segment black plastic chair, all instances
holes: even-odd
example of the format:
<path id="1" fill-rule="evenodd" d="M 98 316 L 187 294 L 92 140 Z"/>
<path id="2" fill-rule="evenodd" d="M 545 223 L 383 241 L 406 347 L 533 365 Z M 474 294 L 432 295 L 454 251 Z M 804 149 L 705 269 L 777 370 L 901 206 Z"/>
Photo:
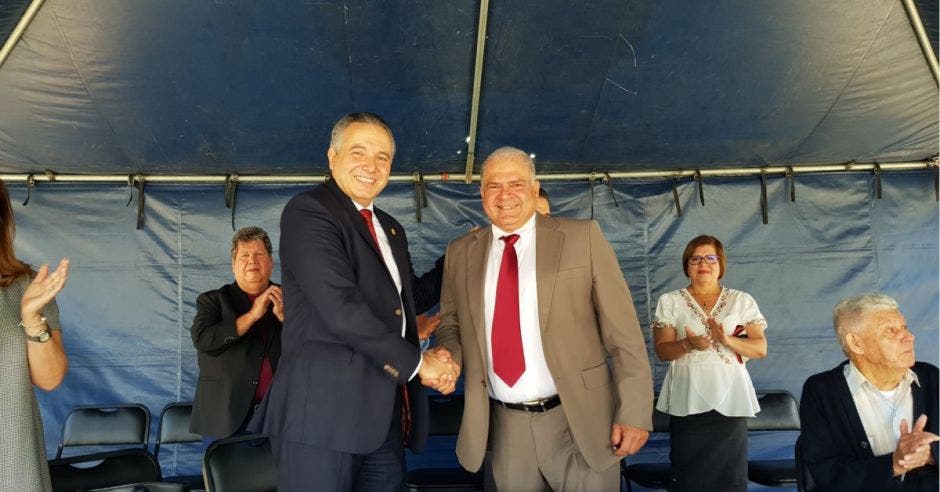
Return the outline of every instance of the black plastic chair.
<path id="1" fill-rule="evenodd" d="M 151 416 L 148 408 L 140 404 L 117 404 L 113 405 L 92 405 L 78 406 L 69 411 L 64 421 L 61 437 L 55 457 L 61 458 L 65 446 L 140 445 L 143 450 L 147 448 L 149 436 L 149 429 Z"/>
<path id="2" fill-rule="evenodd" d="M 765 391 L 759 397 L 759 402 L 761 409 L 753 419 L 748 419 L 748 431 L 800 431 L 800 424 L 798 406 L 793 395 L 785 391 Z M 777 487 L 797 487 L 797 472 L 795 459 L 776 459 L 774 460 L 749 460 L 748 465 L 748 477 L 750 481 L 766 486 Z"/>
<path id="3" fill-rule="evenodd" d="M 670 479 L 671 473 L 671 465 L 668 463 L 636 463 L 627 465 L 626 460 L 621 460 L 621 472 L 627 487 L 628 492 L 632 492 L 632 482 L 634 482 L 642 487 L 652 489 L 666 489 Z M 669 415 L 654 408 L 652 419 L 654 433 L 669 433 Z"/>
<path id="4" fill-rule="evenodd" d="M 156 459 L 148 450 L 141 448 L 132 448 L 49 460 L 49 468 L 53 489 L 57 491 L 66 491 L 85 490 L 129 484 L 161 481 L 160 469 Z"/>
<path id="5" fill-rule="evenodd" d="M 470 473 L 462 468 L 424 468 L 411 470 L 406 473 L 404 489 L 408 492 L 467 492 L 483 490 L 483 472 Z M 440 396 L 434 395 L 429 397 L 429 436 L 456 436 L 459 430 L 462 416 L 464 401 L 463 395 Z"/>
<path id="6" fill-rule="evenodd" d="M 161 446 L 168 444 L 201 443 L 202 439 L 201 435 L 193 433 L 189 430 L 193 406 L 192 402 L 175 402 L 167 405 L 161 412 L 158 424 L 154 453 L 159 463 Z M 203 477 L 199 475 L 181 475 L 164 477 L 164 482 L 173 482 L 186 484 L 192 489 L 201 489 L 203 485 Z"/>
<path id="7" fill-rule="evenodd" d="M 278 480 L 277 469 L 269 438 L 265 435 L 254 434 L 231 437 L 213 442 L 206 450 L 203 461 L 203 475 L 207 492 L 276 492 Z"/>

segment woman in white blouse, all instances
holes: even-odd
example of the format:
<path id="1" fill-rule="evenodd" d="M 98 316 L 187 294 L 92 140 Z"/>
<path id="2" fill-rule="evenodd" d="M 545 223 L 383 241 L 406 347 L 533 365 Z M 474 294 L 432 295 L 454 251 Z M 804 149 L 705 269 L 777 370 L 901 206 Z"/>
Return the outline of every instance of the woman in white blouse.
<path id="1" fill-rule="evenodd" d="M 765 358 L 768 347 L 764 335 L 766 322 L 753 298 L 746 293 L 721 286 L 720 281 L 725 271 L 726 259 L 722 243 L 713 236 L 698 236 L 688 243 L 683 254 L 683 269 L 690 282 L 688 287 L 666 293 L 659 298 L 652 326 L 657 357 L 670 363 L 659 394 L 657 409 L 670 415 L 671 470 L 670 491 L 747 491 L 747 433 L 746 420 L 760 410 L 752 383 L 744 363 L 751 358 Z"/>

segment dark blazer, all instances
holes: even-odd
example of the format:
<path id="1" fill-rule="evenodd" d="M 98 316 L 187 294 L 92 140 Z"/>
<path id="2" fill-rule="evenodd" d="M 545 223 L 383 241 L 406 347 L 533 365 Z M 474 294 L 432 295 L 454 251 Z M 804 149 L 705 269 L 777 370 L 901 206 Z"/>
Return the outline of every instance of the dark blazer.
<path id="1" fill-rule="evenodd" d="M 250 311 L 252 304 L 248 295 L 239 288 L 235 282 L 221 288 L 203 293 L 197 299 L 197 310 L 191 330 L 193 344 L 197 351 L 200 371 L 195 396 L 190 431 L 204 435 L 221 438 L 230 436 L 242 425 L 250 410 L 261 367 L 263 354 L 267 348 L 272 369 L 276 369 L 281 351 L 281 323 L 273 313 L 272 308 L 241 337 L 236 334 L 236 318 Z M 271 335 L 267 347 L 262 336 L 265 329 Z"/>
<path id="2" fill-rule="evenodd" d="M 801 427 L 801 446 L 805 463 L 819 489 L 823 491 L 870 491 L 875 492 L 937 490 L 938 476 L 936 465 L 923 467 L 906 474 L 904 480 L 893 476 L 892 458 L 891 453 L 874 457 L 842 370 L 849 361 L 845 361 L 834 369 L 811 376 L 804 384 L 800 407 Z M 920 385 L 912 384 L 913 414 L 907 419 L 911 426 L 919 415 L 926 414 L 928 418 L 925 430 L 936 434 L 938 430 L 938 368 L 928 363 L 917 362 L 912 369 L 918 378 Z M 934 461 L 938 457 L 937 444 L 933 443 L 932 450 Z"/>
<path id="3" fill-rule="evenodd" d="M 362 217 L 350 199 L 331 181 L 291 198 L 282 213 L 280 251 L 285 310 L 283 357 L 267 399 L 262 431 L 283 439 L 346 453 L 363 454 L 376 450 L 387 437 L 396 399 L 396 387 L 407 382 L 411 399 L 412 433 L 407 445 L 416 452 L 424 448 L 427 432 L 427 398 L 417 376 L 408 383 L 421 358 L 414 315 L 437 303 L 441 271 L 432 271 L 419 280 L 413 272 L 404 228 L 389 215 L 375 207 L 375 212 L 389 241 L 402 281 L 402 293 L 398 292 Z M 406 337 L 401 336 L 403 316 L 406 323 Z"/>

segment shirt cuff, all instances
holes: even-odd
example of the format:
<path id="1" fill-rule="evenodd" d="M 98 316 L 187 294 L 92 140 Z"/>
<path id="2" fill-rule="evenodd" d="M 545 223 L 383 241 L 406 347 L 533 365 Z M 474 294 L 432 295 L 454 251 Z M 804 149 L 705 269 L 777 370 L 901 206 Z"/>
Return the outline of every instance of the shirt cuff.
<path id="1" fill-rule="evenodd" d="M 423 363 L 423 353 L 424 349 L 422 346 L 422 350 L 419 355 L 419 359 L 418 364 L 414 371 L 409 378 L 408 381 L 410 381 L 415 378 L 416 375 L 418 374 Z"/>

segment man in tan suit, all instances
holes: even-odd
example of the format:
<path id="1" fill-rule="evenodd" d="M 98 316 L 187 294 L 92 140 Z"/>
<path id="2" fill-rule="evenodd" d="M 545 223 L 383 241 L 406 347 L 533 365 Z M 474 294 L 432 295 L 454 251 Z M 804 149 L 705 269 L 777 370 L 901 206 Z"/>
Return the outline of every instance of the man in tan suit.
<path id="1" fill-rule="evenodd" d="M 495 482 L 499 490 L 619 490 L 619 459 L 637 452 L 646 442 L 651 423 L 653 393 L 649 360 L 629 291 L 613 250 L 594 221 L 552 218 L 534 212 L 539 189 L 532 159 L 522 150 L 504 147 L 491 154 L 483 164 L 481 189 L 484 209 L 493 224 L 454 240 L 447 248 L 441 303 L 442 322 L 437 334 L 437 343 L 448 350 L 465 375 L 465 410 L 457 442 L 457 455 L 464 468 L 476 472 L 480 467 L 489 448 Z"/>

